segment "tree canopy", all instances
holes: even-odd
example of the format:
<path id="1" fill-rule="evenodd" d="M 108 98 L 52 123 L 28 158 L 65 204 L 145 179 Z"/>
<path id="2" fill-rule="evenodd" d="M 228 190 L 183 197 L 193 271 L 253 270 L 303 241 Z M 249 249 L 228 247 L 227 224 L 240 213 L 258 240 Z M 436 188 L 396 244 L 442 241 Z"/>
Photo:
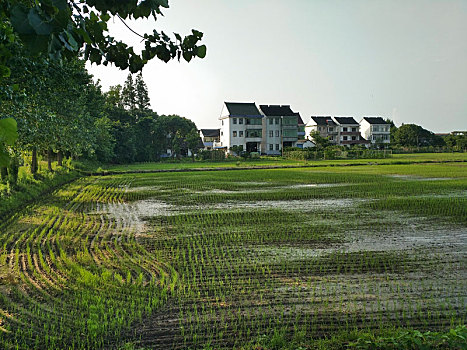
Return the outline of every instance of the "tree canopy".
<path id="1" fill-rule="evenodd" d="M 432 132 L 421 127 L 421 126 L 414 124 L 402 124 L 394 133 L 394 141 L 398 144 L 402 146 L 440 146 L 444 144 L 443 140 Z"/>
<path id="2" fill-rule="evenodd" d="M 128 68 L 132 73 L 140 71 L 149 60 L 157 58 L 165 62 L 183 57 L 187 62 L 195 57 L 204 58 L 206 54 L 206 45 L 198 45 L 203 36 L 202 32 L 193 29 L 191 33 L 183 38 L 180 34 L 174 33 L 173 39 L 166 35 L 163 31 L 159 32 L 155 29 L 150 33 L 139 34 L 133 31 L 125 21 L 135 19 L 152 17 L 156 20 L 162 13 L 162 8 L 169 8 L 168 0 L 121 1 L 117 0 L 82 0 L 78 2 L 69 0 L 38 0 L 34 1 L 4 0 L 0 6 L 0 77 L 10 75 L 10 68 L 7 62 L 14 44 L 20 42 L 33 55 L 44 54 L 53 60 L 60 60 L 65 57 L 75 57 L 82 51 L 86 60 L 93 63 L 106 65 L 110 63 L 123 70 Z M 140 37 L 144 43 L 144 48 L 141 53 L 136 53 L 133 47 L 113 37 L 108 30 L 108 23 L 111 18 L 121 21 L 134 33 Z"/>

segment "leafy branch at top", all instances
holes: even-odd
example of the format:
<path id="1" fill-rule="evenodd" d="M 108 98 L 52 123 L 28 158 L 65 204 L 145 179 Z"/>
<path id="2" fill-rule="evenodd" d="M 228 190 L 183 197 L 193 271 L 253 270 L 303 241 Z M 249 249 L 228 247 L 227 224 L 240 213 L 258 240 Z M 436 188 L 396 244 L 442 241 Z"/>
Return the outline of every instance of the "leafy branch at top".
<path id="1" fill-rule="evenodd" d="M 8 76 L 8 66 L 5 61 L 9 54 L 9 46 L 18 39 L 34 56 L 42 53 L 47 54 L 51 59 L 60 60 L 64 57 L 78 56 L 82 51 L 86 60 L 98 64 L 114 64 L 123 70 L 128 68 L 132 73 L 140 71 L 147 62 L 156 57 L 165 62 L 175 58 L 179 60 L 183 57 L 187 62 L 195 57 L 204 58 L 206 54 L 206 46 L 199 44 L 204 34 L 196 30 L 183 38 L 177 33 L 173 40 L 163 32 L 154 31 L 149 34 L 141 35 L 135 32 L 125 23 L 126 19 L 152 18 L 162 15 L 161 8 L 168 8 L 168 0 L 121 1 L 117 0 L 82 0 L 78 1 L 56 0 L 40 0 L 28 3 L 20 0 L 6 0 L 0 6 L 0 75 Z M 132 47 L 109 35 L 107 23 L 113 16 L 120 18 L 125 25 L 144 40 L 144 49 L 140 54 L 135 52 Z"/>

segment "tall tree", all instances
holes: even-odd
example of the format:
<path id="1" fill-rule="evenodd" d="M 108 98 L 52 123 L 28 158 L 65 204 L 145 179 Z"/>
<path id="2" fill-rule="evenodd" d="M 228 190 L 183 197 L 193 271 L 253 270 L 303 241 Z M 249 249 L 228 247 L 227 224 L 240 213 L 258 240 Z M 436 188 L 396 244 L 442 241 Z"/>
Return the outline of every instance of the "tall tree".
<path id="1" fill-rule="evenodd" d="M 134 111 L 136 108 L 137 104 L 136 95 L 136 91 L 135 86 L 133 82 L 132 74 L 128 74 L 127 78 L 124 84 L 124 86 L 122 90 L 122 99 L 123 105 L 127 110 Z"/>
<path id="2" fill-rule="evenodd" d="M 136 99 L 136 103 L 137 109 L 141 112 L 148 111 L 150 106 L 150 100 L 149 98 L 147 86 L 143 79 L 141 71 L 136 77 L 135 85 Z"/>

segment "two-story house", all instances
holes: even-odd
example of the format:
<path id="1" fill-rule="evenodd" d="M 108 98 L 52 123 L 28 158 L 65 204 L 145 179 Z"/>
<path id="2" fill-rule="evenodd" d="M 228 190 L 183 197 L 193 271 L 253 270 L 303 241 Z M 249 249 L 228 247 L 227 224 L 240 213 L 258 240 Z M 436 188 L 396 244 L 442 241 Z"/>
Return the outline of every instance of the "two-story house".
<path id="1" fill-rule="evenodd" d="M 360 123 L 360 130 L 362 137 L 374 144 L 390 144 L 390 123 L 385 121 L 382 117 L 369 117 L 363 117 Z"/>

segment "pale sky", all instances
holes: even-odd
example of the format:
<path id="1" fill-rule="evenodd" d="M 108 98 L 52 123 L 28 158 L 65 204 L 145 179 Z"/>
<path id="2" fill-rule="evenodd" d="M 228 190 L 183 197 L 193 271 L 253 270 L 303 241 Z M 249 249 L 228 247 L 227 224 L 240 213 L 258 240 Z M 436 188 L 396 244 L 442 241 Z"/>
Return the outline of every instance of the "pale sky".
<path id="1" fill-rule="evenodd" d="M 289 104 L 307 123 L 312 115 L 337 115 L 354 116 L 358 122 L 363 115 L 379 115 L 393 119 L 398 126 L 403 123 L 416 123 L 434 132 L 446 132 L 454 130 L 467 130 L 467 0 L 380 0 L 234 0 L 171 0 L 162 19 L 127 23 L 139 33 L 150 32 L 155 28 L 169 34 L 177 32 L 184 36 L 193 28 L 204 32 L 203 43 L 207 45 L 206 59 L 196 59 L 188 63 L 151 61 L 144 68 L 143 77 L 148 86 L 152 109 L 161 114 L 177 114 L 193 120 L 199 128 L 219 128 L 218 118 L 224 101 L 264 104 Z M 100 81 L 105 91 L 110 85 L 123 84 L 128 73 L 117 68 L 93 65 L 89 70 Z M 140 48 L 140 40 L 116 20 L 110 27 L 113 36 Z"/>

